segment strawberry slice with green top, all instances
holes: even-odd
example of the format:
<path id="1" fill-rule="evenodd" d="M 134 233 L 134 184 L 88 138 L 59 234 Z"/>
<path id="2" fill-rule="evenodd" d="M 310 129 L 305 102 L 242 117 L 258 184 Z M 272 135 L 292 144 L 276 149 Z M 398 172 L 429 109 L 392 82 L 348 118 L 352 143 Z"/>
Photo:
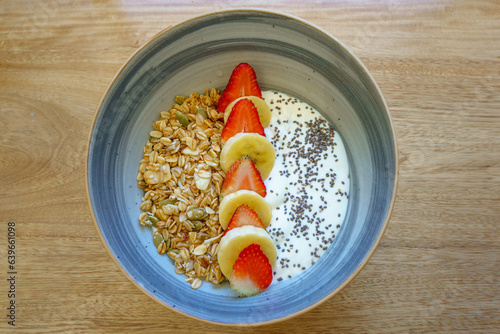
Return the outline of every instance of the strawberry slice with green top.
<path id="1" fill-rule="evenodd" d="M 242 250 L 233 267 L 233 270 L 229 279 L 231 289 L 240 295 L 245 296 L 252 296 L 259 293 L 270 285 L 273 279 L 272 268 L 267 257 L 260 248 L 259 244 L 251 244 Z"/>
<path id="2" fill-rule="evenodd" d="M 221 188 L 221 195 L 224 196 L 239 190 L 249 190 L 258 193 L 260 196 L 265 197 L 267 193 L 266 188 L 259 171 L 255 166 L 252 160 L 248 155 L 244 155 L 235 162 L 230 168 L 227 173 Z"/>
<path id="3" fill-rule="evenodd" d="M 247 225 L 255 226 L 256 227 L 265 229 L 265 226 L 261 220 L 256 212 L 246 204 L 241 204 L 235 211 L 225 231 L 224 230 L 224 235 L 231 229 Z"/>
<path id="4" fill-rule="evenodd" d="M 256 75 L 254 70 L 248 63 L 241 63 L 235 67 L 225 88 L 220 97 L 217 106 L 218 113 L 224 113 L 227 106 L 236 99 L 243 96 L 256 96 L 262 99 L 262 94 L 258 84 Z"/>
<path id="5" fill-rule="evenodd" d="M 240 99 L 234 106 L 221 134 L 221 142 L 224 143 L 230 138 L 239 133 L 256 133 L 265 137 L 264 129 L 261 123 L 257 109 L 251 100 L 247 99 Z"/>

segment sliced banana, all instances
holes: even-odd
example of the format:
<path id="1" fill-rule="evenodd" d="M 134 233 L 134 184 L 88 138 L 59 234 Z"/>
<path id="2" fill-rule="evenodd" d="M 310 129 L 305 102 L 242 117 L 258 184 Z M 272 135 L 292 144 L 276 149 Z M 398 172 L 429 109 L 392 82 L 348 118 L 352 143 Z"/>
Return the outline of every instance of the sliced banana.
<path id="1" fill-rule="evenodd" d="M 226 278 L 230 278 L 235 263 L 243 249 L 252 244 L 258 244 L 263 252 L 269 260 L 270 266 L 274 266 L 277 256 L 276 246 L 270 236 L 264 229 L 248 225 L 229 230 L 225 236 L 220 240 L 219 249 L 217 257 L 222 272 Z"/>
<path id="2" fill-rule="evenodd" d="M 227 140 L 220 154 L 220 164 L 222 169 L 227 172 L 234 162 L 244 155 L 249 155 L 256 167 L 259 171 L 263 180 L 267 179 L 274 165 L 275 157 L 275 150 L 273 146 L 267 138 L 255 133 L 239 133 Z"/>
<path id="3" fill-rule="evenodd" d="M 264 128 L 268 127 L 271 121 L 272 114 L 269 106 L 264 100 L 256 96 L 244 96 L 235 100 L 226 107 L 224 115 L 224 123 L 226 123 L 229 116 L 234 106 L 239 100 L 244 99 L 248 99 L 252 101 L 258 111 L 259 117 L 261 123 Z"/>
<path id="4" fill-rule="evenodd" d="M 226 229 L 234 213 L 239 206 L 245 204 L 254 210 L 266 228 L 268 226 L 272 218 L 272 208 L 266 200 L 256 192 L 248 190 L 239 190 L 225 196 L 220 203 L 219 208 L 219 221 L 221 226 Z"/>

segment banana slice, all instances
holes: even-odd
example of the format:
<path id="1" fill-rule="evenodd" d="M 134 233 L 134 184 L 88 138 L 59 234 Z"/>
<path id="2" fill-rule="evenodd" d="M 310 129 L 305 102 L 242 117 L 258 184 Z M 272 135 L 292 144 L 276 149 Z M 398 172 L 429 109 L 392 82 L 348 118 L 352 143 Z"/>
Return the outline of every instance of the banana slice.
<path id="1" fill-rule="evenodd" d="M 273 146 L 267 138 L 255 133 L 239 133 L 227 140 L 220 154 L 220 164 L 222 169 L 227 172 L 234 162 L 244 155 L 249 155 L 256 167 L 259 171 L 263 180 L 267 179 L 274 165 L 275 157 L 275 150 Z"/>
<path id="2" fill-rule="evenodd" d="M 244 96 L 235 100 L 226 107 L 224 115 L 224 123 L 226 123 L 229 116 L 236 102 L 242 99 L 247 99 L 251 100 L 257 109 L 261 123 L 264 128 L 268 127 L 271 121 L 272 114 L 268 105 L 264 100 L 258 97 L 254 96 Z"/>
<path id="3" fill-rule="evenodd" d="M 225 236 L 221 239 L 217 256 L 220 268 L 225 277 L 229 278 L 233 269 L 234 264 L 238 258 L 243 249 L 252 244 L 258 244 L 263 252 L 269 260 L 269 262 L 273 268 L 277 257 L 277 252 L 275 244 L 269 235 L 264 229 L 248 225 L 229 230 Z"/>
<path id="4" fill-rule="evenodd" d="M 256 192 L 248 190 L 239 190 L 235 192 L 225 196 L 220 203 L 219 208 L 219 221 L 221 226 L 226 229 L 234 213 L 239 206 L 243 204 L 247 205 L 255 211 L 266 228 L 268 226 L 272 218 L 272 208 L 266 200 Z"/>

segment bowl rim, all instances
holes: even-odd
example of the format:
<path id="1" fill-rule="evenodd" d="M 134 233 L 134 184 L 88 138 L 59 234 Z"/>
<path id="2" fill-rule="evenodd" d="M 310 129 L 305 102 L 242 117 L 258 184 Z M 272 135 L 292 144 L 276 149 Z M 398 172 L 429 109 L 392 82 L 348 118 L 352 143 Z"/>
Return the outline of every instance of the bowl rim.
<path id="1" fill-rule="evenodd" d="M 396 134 L 394 128 L 394 124 L 385 99 L 377 83 L 362 61 L 342 42 L 326 30 L 300 17 L 280 11 L 253 7 L 239 7 L 205 12 L 170 25 L 151 37 L 133 52 L 122 65 L 108 84 L 96 109 L 87 140 L 85 167 L 85 180 L 87 201 L 93 222 L 101 242 L 116 265 L 133 284 L 144 293 L 160 304 L 177 313 L 199 321 L 217 325 L 237 327 L 254 327 L 273 324 L 290 319 L 310 311 L 331 298 L 339 292 L 355 278 L 367 264 L 375 252 L 388 226 L 395 205 L 399 173 L 399 164 Z M 271 14 L 298 21 L 314 29 L 335 41 L 355 60 L 372 82 L 382 102 L 389 125 L 393 142 L 394 158 L 394 182 L 389 206 L 380 233 L 365 258 L 352 274 L 334 290 L 313 304 L 289 315 L 270 320 L 252 323 L 229 323 L 219 322 L 197 317 L 167 305 L 134 280 L 120 263 L 106 242 L 98 223 L 91 200 L 89 178 L 89 155 L 94 131 L 99 112 L 107 96 L 117 80 L 130 62 L 142 51 L 161 36 L 167 32 L 186 23 L 205 17 L 236 12 L 249 12 Z"/>

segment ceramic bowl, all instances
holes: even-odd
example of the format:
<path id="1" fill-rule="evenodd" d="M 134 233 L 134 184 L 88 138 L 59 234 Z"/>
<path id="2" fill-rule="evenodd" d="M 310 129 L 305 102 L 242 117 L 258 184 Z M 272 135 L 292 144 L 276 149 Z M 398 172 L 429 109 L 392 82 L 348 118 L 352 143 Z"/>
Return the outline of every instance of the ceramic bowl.
<path id="1" fill-rule="evenodd" d="M 163 305 L 195 318 L 221 324 L 263 324 L 285 319 L 304 312 L 340 291 L 361 269 L 372 255 L 386 228 L 394 201 L 397 175 L 397 165 L 395 137 L 387 107 L 381 93 L 373 79 L 357 57 L 329 33 L 299 18 L 282 13 L 253 9 L 236 9 L 205 14 L 173 26 L 158 34 L 138 50 L 119 71 L 107 90 L 98 109 L 89 141 L 87 163 L 87 184 L 89 201 L 98 232 L 111 256 L 118 266 L 140 289 Z M 184 280 L 185 276 L 175 274 L 173 264 L 167 256 L 159 256 L 152 242 L 150 229 L 141 227 L 138 221 L 142 192 L 137 186 L 136 179 L 143 148 L 159 112 L 171 106 L 174 96 L 180 92 L 202 92 L 211 87 L 224 88 L 233 68 L 240 62 L 247 62 L 255 68 L 261 88 L 279 90 L 309 103 L 322 113 L 341 135 L 347 150 L 351 179 L 350 200 L 344 224 L 328 250 L 315 265 L 294 278 L 271 285 L 265 292 L 250 298 L 237 298 L 225 283 L 218 287 L 208 283 L 194 291 Z"/>

